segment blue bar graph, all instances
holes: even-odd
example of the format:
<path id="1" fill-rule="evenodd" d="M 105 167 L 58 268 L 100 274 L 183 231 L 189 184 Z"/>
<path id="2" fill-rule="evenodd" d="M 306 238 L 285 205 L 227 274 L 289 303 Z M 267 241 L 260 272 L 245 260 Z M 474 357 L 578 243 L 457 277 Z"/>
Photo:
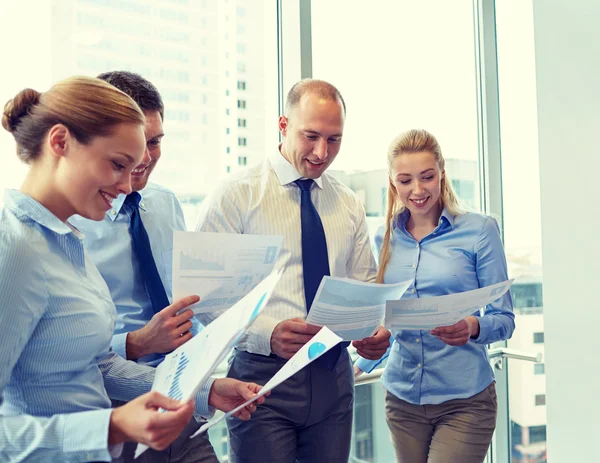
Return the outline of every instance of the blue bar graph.
<path id="1" fill-rule="evenodd" d="M 183 400 L 183 394 L 181 390 L 179 381 L 184 369 L 189 362 L 189 359 L 185 355 L 182 351 L 176 371 L 174 375 L 172 383 L 168 392 L 167 396 L 176 400 Z"/>

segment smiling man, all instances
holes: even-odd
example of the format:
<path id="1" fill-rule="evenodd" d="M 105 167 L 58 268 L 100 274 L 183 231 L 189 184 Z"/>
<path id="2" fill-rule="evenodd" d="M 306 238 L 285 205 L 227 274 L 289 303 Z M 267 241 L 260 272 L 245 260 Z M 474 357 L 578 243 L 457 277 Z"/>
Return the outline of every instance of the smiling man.
<path id="1" fill-rule="evenodd" d="M 346 112 L 344 101 L 338 90 L 326 81 L 304 80 L 293 86 L 287 97 L 285 114 L 279 118 L 278 126 L 283 141 L 264 162 L 233 177 L 205 200 L 197 227 L 197 231 L 276 235 L 283 235 L 284 241 L 276 268 L 286 269 L 267 306 L 251 327 L 248 336 L 240 343 L 230 364 L 228 376 L 264 384 L 290 358 L 321 329 L 304 321 L 323 276 L 328 275 L 366 281 L 375 281 L 376 267 L 371 251 L 364 210 L 357 195 L 326 172 L 340 151 Z M 354 385 L 350 361 L 346 346 L 338 346 L 274 389 L 267 403 L 254 414 L 250 426 L 235 419 L 228 421 L 230 436 L 230 460 L 235 463 L 295 462 L 326 463 L 347 462 L 350 450 Z M 362 357 L 379 359 L 389 345 L 390 332 L 381 327 L 374 336 L 354 343 Z"/>
<path id="2" fill-rule="evenodd" d="M 109 199 L 112 207 L 101 222 L 94 222 L 79 217 L 71 221 L 85 234 L 84 245 L 108 286 L 117 310 L 117 320 L 111 348 L 122 357 L 145 365 L 158 366 L 166 354 L 191 339 L 199 326 L 190 310 L 183 310 L 189 305 L 197 301 L 197 297 L 187 297 L 171 303 L 171 271 L 173 236 L 175 230 L 186 230 L 182 209 L 174 193 L 164 187 L 149 183 L 149 178 L 161 156 L 164 108 L 161 96 L 153 84 L 137 74 L 124 71 L 103 73 L 99 77 L 130 96 L 143 111 L 146 119 L 145 132 L 147 149 L 140 165 L 132 171 L 131 179 L 132 193 Z M 166 451 L 147 450 L 135 463 L 174 462 L 202 462 L 219 463 L 206 433 L 194 439 L 188 439 L 201 425 L 193 419 L 178 439 Z M 125 444 L 124 461 L 133 461 L 134 445 Z"/>

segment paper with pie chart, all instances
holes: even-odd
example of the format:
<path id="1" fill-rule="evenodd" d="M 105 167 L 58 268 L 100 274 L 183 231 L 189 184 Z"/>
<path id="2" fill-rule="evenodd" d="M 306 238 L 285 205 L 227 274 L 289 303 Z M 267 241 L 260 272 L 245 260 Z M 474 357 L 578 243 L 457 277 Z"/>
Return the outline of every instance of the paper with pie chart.
<path id="1" fill-rule="evenodd" d="M 337 335 L 326 327 L 323 327 L 312 339 L 309 343 L 305 344 L 293 357 L 289 359 L 279 371 L 265 384 L 257 395 L 245 403 L 227 413 L 210 420 L 201 427 L 192 437 L 194 437 L 207 430 L 222 420 L 234 414 L 267 393 L 302 369 L 313 361 L 321 356 L 343 340 Z"/>
<path id="2" fill-rule="evenodd" d="M 157 367 L 152 389 L 176 400 L 185 401 L 194 397 L 217 367 L 239 341 L 266 305 L 281 276 L 283 269 L 270 274 L 251 291 L 232 307 L 226 311 L 185 344 L 166 356 L 164 361 Z M 148 447 L 142 444 L 137 445 L 135 458 L 142 454 Z"/>

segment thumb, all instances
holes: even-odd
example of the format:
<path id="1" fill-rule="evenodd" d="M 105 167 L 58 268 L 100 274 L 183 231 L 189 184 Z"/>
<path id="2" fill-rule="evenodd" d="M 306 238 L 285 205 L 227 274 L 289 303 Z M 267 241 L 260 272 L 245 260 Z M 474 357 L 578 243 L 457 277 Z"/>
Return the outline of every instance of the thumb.
<path id="1" fill-rule="evenodd" d="M 145 404 L 146 408 L 155 408 L 153 409 L 164 408 L 162 409 L 173 411 L 178 409 L 185 405 L 185 403 L 165 396 L 157 392 L 151 392 L 147 394 L 147 398 Z"/>
<path id="2" fill-rule="evenodd" d="M 236 390 L 241 397 L 246 401 L 251 399 L 255 397 L 257 393 L 253 392 L 257 385 L 248 383 L 240 382 L 236 385 Z"/>

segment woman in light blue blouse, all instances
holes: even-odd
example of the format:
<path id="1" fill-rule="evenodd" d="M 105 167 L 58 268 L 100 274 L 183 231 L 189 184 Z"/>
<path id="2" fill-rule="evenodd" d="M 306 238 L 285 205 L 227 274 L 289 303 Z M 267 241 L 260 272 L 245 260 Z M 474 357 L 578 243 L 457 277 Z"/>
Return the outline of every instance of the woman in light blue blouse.
<path id="1" fill-rule="evenodd" d="M 393 333 L 393 341 L 382 381 L 386 390 L 386 416 L 398 462 L 407 463 L 479 463 L 484 460 L 495 428 L 497 408 L 494 375 L 487 356 L 486 344 L 510 338 L 515 327 L 510 293 L 486 307 L 483 314 L 476 313 L 452 326 L 426 331 L 403 330 Z M 445 170 L 445 162 L 439 145 L 434 136 L 424 130 L 410 130 L 397 137 L 388 150 L 389 184 L 386 222 L 378 232 L 375 239 L 380 258 L 378 281 L 388 283 L 409 280 L 413 282 L 403 297 L 408 298 L 439 296 L 471 290 L 507 280 L 506 260 L 497 223 L 490 216 L 462 211 Z M 358 371 L 370 371 L 379 363 L 360 359 L 357 363 Z"/>
<path id="2" fill-rule="evenodd" d="M 150 391 L 155 372 L 153 368 L 126 361 L 112 352 L 110 346 L 116 318 L 116 311 L 106 284 L 84 251 L 81 234 L 67 222 L 70 216 L 77 214 L 100 221 L 118 194 L 131 192 L 130 173 L 145 156 L 144 116 L 133 100 L 109 84 L 93 78 L 74 78 L 58 83 L 43 95 L 31 89 L 24 90 L 6 104 L 1 124 L 17 141 L 17 155 L 31 166 L 20 191 L 6 190 L 4 208 L 0 210 L 0 382 L 0 461 L 60 462 L 109 461 L 119 457 L 123 441 L 137 441 L 162 450 L 175 439 L 194 414 L 204 416 L 212 415 L 212 406 L 228 411 L 259 391 L 259 386 L 228 379 L 208 382 L 193 401 L 182 403 Z M 130 402 L 112 410 L 109 397 Z M 242 410 L 241 418 L 248 419 L 252 408 Z M 167 409 L 168 413 L 158 413 L 159 408 Z"/>

